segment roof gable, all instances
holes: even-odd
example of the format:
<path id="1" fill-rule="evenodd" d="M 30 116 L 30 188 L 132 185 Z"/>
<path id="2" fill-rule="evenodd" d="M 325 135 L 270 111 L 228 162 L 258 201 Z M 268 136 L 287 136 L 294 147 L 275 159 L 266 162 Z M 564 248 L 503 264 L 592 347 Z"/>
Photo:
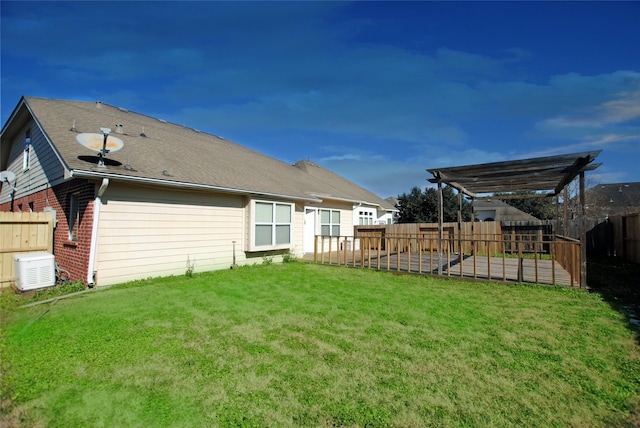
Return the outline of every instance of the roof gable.
<path id="1" fill-rule="evenodd" d="M 495 217 L 494 220 L 498 221 L 513 220 L 538 221 L 539 219 L 534 216 L 523 211 L 499 199 L 481 199 L 473 201 L 473 208 L 476 213 L 488 211 L 493 212 Z"/>
<path id="2" fill-rule="evenodd" d="M 387 201 L 364 188 L 310 161 L 300 160 L 293 165 L 313 178 L 313 184 L 310 191 L 313 196 L 330 199 L 343 200 L 355 203 L 361 203 L 378 206 L 382 209 L 388 211 L 397 209 Z"/>

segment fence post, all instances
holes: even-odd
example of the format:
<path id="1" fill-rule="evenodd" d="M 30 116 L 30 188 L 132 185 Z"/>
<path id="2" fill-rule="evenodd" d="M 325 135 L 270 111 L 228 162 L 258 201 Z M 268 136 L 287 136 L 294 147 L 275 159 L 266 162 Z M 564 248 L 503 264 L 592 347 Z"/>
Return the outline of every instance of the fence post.
<path id="1" fill-rule="evenodd" d="M 411 249 L 412 241 L 411 234 L 408 238 L 407 249 L 407 272 L 410 272 L 411 270 Z"/>
<path id="2" fill-rule="evenodd" d="M 487 260 L 487 279 L 491 281 L 491 261 L 490 242 L 488 238 L 487 238 L 485 242 L 486 242 Z"/>
<path id="3" fill-rule="evenodd" d="M 314 235 L 314 263 L 317 263 L 318 259 L 318 235 Z"/>
<path id="4" fill-rule="evenodd" d="M 347 267 L 348 265 L 348 238 L 346 235 L 344 238 L 344 266 Z"/>
<path id="5" fill-rule="evenodd" d="M 552 284 L 556 284 L 555 275 L 555 268 L 557 249 L 557 238 L 551 243 L 550 248 L 551 269 L 552 271 Z"/>
<path id="6" fill-rule="evenodd" d="M 523 268 L 522 247 L 522 241 L 518 239 L 517 243 L 518 249 L 517 247 L 518 257 L 518 282 L 521 283 L 523 282 Z"/>

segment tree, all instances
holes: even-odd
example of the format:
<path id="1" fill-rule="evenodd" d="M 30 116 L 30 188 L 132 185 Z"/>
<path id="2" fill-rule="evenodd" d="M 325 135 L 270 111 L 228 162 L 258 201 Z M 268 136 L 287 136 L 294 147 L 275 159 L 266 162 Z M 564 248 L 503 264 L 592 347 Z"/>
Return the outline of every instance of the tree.
<path id="1" fill-rule="evenodd" d="M 503 200 L 508 204 L 541 220 L 555 219 L 555 207 L 554 203 L 555 199 L 551 197 L 527 197 L 530 195 L 536 195 L 536 192 L 532 191 L 519 191 L 521 192 L 507 193 L 497 193 L 493 195 L 499 198 L 502 196 L 508 195 L 511 197 Z M 522 196 L 522 198 L 511 198 L 514 196 Z"/>
<path id="2" fill-rule="evenodd" d="M 428 188 L 423 192 L 419 187 L 414 187 L 409 194 L 404 193 L 398 197 L 398 202 L 397 207 L 399 211 L 395 219 L 397 223 L 433 223 L 438 222 L 438 193 L 436 188 Z M 457 221 L 458 211 L 459 206 L 457 194 L 452 187 L 446 185 L 443 189 L 443 221 L 448 222 L 453 222 Z M 471 206 L 469 202 L 463 198 L 462 209 L 462 217 L 463 221 L 470 221 L 471 217 Z"/>

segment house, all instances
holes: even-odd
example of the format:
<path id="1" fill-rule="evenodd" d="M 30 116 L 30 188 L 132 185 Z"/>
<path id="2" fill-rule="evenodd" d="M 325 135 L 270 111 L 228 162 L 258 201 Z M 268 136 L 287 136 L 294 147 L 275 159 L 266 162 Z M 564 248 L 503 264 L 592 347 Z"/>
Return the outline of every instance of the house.
<path id="1" fill-rule="evenodd" d="M 516 208 L 501 200 L 497 199 L 480 199 L 473 201 L 473 207 L 476 220 L 481 221 L 540 221 L 537 218 Z"/>
<path id="2" fill-rule="evenodd" d="M 288 253 L 298 256 L 313 250 L 314 235 L 353 236 L 353 226 L 361 222 L 387 222 L 396 209 L 374 194 L 309 161 L 303 161 L 290 165 L 217 136 L 103 103 L 22 97 L 0 133 L 0 170 L 10 170 L 16 177 L 13 183 L 3 183 L 0 189 L 0 210 L 5 211 L 51 211 L 55 212 L 54 253 L 57 263 L 71 272 L 72 279 L 81 279 L 90 285 L 108 285 L 142 278 L 183 274 L 190 268 L 200 271 L 228 268 L 234 265 L 260 263 L 265 256 L 278 258 Z"/>
<path id="3" fill-rule="evenodd" d="M 586 190 L 585 193 L 585 210 L 587 218 L 600 221 L 604 221 L 610 216 L 635 213 L 640 212 L 640 182 L 630 182 L 628 183 L 614 183 L 597 185 Z"/>

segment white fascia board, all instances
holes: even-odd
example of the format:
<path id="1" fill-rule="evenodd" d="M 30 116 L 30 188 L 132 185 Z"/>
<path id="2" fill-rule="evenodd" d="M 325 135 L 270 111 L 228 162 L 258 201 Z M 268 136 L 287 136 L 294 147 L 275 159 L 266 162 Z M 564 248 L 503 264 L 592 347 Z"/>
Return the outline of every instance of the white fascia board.
<path id="1" fill-rule="evenodd" d="M 322 200 L 332 200 L 362 205 L 368 205 L 372 207 L 379 207 L 384 209 L 380 204 L 376 203 L 369 202 L 361 200 L 352 199 L 336 197 L 329 195 L 324 194 L 312 193 L 311 195 L 321 199 Z"/>

